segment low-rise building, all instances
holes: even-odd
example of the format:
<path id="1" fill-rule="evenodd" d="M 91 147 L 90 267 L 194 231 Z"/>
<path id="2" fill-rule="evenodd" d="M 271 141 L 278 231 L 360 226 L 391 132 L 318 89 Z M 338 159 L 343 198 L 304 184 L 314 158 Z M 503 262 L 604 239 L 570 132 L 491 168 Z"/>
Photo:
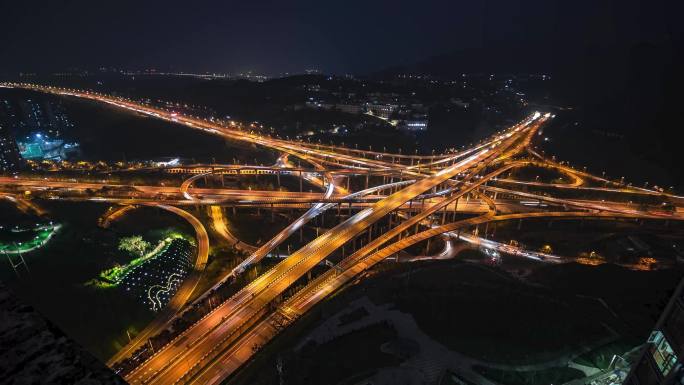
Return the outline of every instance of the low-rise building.
<path id="1" fill-rule="evenodd" d="M 407 120 L 402 120 L 398 123 L 397 127 L 404 130 L 409 131 L 427 131 L 428 123 L 427 119 L 409 119 Z"/>
<path id="2" fill-rule="evenodd" d="M 393 112 L 397 110 L 398 105 L 392 104 L 367 104 L 366 108 L 369 114 L 379 117 L 383 119 L 389 119 Z"/>

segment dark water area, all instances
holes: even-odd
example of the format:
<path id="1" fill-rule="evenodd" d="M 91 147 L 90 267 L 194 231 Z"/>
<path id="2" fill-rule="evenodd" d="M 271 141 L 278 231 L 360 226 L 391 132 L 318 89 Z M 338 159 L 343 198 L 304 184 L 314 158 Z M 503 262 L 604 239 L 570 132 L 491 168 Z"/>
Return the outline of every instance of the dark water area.
<path id="1" fill-rule="evenodd" d="M 179 232 L 194 237 L 193 229 L 179 217 L 151 208 L 143 208 L 133 212 L 114 224 L 111 229 L 102 229 L 96 225 L 98 219 L 109 206 L 90 203 L 39 202 L 49 213 L 50 219 L 62 224 L 61 229 L 44 247 L 23 255 L 29 270 L 19 266 L 17 276 L 5 259 L 0 264 L 0 279 L 21 298 L 58 326 L 64 332 L 101 360 L 107 360 L 127 339 L 126 330 L 133 335 L 153 319 L 154 313 L 141 301 L 133 295 L 129 295 L 121 288 L 98 288 L 84 284 L 106 269 L 112 267 L 115 263 L 126 264 L 132 257 L 117 249 L 120 237 L 138 234 L 154 245 L 169 231 Z M 11 208 L 2 207 L 2 223 L 9 222 L 4 212 L 11 213 Z"/>
<path id="2" fill-rule="evenodd" d="M 204 163 L 215 161 L 221 163 L 232 163 L 234 158 L 244 162 L 253 163 L 254 158 L 265 163 L 272 162 L 275 158 L 270 151 L 258 148 L 249 144 L 234 142 L 187 127 L 138 114 L 131 113 L 97 103 L 69 98 L 64 102 L 68 112 L 76 123 L 73 134 L 80 142 L 85 157 L 94 160 L 104 159 L 109 161 L 126 160 L 144 160 L 171 157 L 185 158 Z"/>

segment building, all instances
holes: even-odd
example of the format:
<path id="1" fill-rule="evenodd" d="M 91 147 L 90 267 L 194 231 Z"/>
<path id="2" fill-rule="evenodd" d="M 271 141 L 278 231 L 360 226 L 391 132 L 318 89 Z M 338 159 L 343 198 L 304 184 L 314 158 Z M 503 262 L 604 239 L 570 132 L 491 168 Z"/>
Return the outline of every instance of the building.
<path id="1" fill-rule="evenodd" d="M 625 385 L 684 385 L 684 366 L 682 359 L 684 352 L 684 279 L 675 291 L 673 298 L 669 302 L 642 350 L 637 361 L 632 367 L 627 377 L 623 383 Z"/>
<path id="2" fill-rule="evenodd" d="M 72 154 L 80 152 L 78 143 L 66 143 L 60 139 L 51 139 L 45 135 L 38 133 L 30 137 L 27 137 L 26 140 L 21 140 L 16 142 L 19 149 L 19 153 L 23 159 L 34 160 L 45 160 L 49 159 L 58 161 L 68 159 Z"/>
<path id="3" fill-rule="evenodd" d="M 334 108 L 338 110 L 346 113 L 355 114 L 359 114 L 363 112 L 363 108 L 359 105 L 353 104 L 336 104 Z"/>
<path id="4" fill-rule="evenodd" d="M 16 170 L 21 164 L 19 155 L 19 151 L 14 138 L 9 129 L 0 122 L 0 173 L 8 172 Z"/>
<path id="5" fill-rule="evenodd" d="M 8 100 L 0 100 L 0 123 L 6 125 L 13 133 L 19 137 L 40 132 L 48 135 L 54 138 L 60 138 L 73 124 L 68 117 L 63 105 L 59 102 L 41 99 L 37 100 L 29 98 L 15 98 Z"/>
<path id="6" fill-rule="evenodd" d="M 363 106 L 356 104 L 346 104 L 324 103 L 319 103 L 311 100 L 306 102 L 306 105 L 311 108 L 320 108 L 326 110 L 335 110 L 347 113 L 354 114 L 359 114 L 363 112 Z"/>
<path id="7" fill-rule="evenodd" d="M 427 119 L 406 119 L 408 120 L 403 120 L 398 123 L 397 127 L 404 130 L 409 131 L 427 131 L 428 123 Z"/>
<path id="8" fill-rule="evenodd" d="M 397 110 L 398 105 L 390 104 L 368 104 L 366 107 L 369 114 L 384 119 L 389 119 L 393 112 Z"/>

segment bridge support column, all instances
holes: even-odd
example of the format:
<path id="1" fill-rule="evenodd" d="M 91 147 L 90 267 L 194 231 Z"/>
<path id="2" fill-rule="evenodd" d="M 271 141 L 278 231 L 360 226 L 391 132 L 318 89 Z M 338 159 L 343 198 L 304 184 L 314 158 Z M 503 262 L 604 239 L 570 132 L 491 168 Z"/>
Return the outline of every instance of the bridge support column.
<path id="1" fill-rule="evenodd" d="M 523 220 L 521 219 L 519 219 L 517 229 L 520 230 L 522 225 Z"/>
<path id="2" fill-rule="evenodd" d="M 370 171 L 366 174 L 365 185 L 365 189 L 368 189 L 369 183 L 369 181 Z"/>

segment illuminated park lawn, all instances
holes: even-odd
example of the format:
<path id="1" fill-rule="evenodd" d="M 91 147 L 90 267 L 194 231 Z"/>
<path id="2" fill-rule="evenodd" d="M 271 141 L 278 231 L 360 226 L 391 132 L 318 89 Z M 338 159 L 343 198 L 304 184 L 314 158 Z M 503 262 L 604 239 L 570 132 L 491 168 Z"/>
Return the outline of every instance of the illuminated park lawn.
<path id="1" fill-rule="evenodd" d="M 160 240 L 156 247 L 141 257 L 135 258 L 125 265 L 118 265 L 101 272 L 97 278 L 88 282 L 88 283 L 100 288 L 117 287 L 125 278 L 128 274 L 136 268 L 164 253 L 171 244 L 173 240 L 180 239 L 187 239 L 181 234 L 173 233 L 161 240 Z"/>
<path id="2" fill-rule="evenodd" d="M 11 231 L 14 233 L 32 232 L 36 234 L 30 239 L 26 241 L 16 242 L 0 242 L 0 253 L 12 255 L 30 252 L 43 246 L 53 237 L 56 232 L 60 229 L 61 225 L 57 224 L 50 224 L 48 225 L 38 225 L 32 229 L 12 229 Z"/>

